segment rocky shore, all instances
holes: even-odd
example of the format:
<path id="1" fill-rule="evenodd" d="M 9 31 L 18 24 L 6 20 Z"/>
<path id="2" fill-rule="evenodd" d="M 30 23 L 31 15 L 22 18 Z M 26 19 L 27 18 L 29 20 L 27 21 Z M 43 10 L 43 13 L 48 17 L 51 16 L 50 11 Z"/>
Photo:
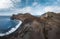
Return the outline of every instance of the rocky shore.
<path id="1" fill-rule="evenodd" d="M 48 12 L 44 14 L 39 17 L 34 16 L 28 13 L 22 14 L 20 14 L 20 13 L 16 15 L 12 15 L 11 18 L 11 20 L 17 19 L 15 20 L 21 20 L 22 22 L 21 26 L 13 33 L 7 36 L 1 37 L 0 38 L 1 39 L 60 39 L 60 13 Z"/>

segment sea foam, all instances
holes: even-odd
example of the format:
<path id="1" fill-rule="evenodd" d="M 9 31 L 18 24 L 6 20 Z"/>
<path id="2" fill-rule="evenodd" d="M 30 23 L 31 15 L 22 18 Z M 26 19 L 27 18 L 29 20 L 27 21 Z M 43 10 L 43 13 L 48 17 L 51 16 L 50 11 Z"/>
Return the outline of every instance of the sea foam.
<path id="1" fill-rule="evenodd" d="M 0 36 L 5 36 L 10 34 L 14 32 L 19 28 L 22 23 L 22 21 L 18 20 L 17 21 L 19 22 L 15 27 L 10 29 L 8 32 L 4 33 L 0 33 Z"/>

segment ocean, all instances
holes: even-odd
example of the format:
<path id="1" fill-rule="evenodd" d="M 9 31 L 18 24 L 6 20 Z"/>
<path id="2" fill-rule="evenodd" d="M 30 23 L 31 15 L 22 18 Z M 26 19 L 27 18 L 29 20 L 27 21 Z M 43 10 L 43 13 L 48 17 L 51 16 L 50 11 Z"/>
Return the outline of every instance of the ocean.
<path id="1" fill-rule="evenodd" d="M 4 33 L 6 36 L 6 33 L 11 33 L 10 31 L 12 31 L 15 26 L 16 28 L 16 26 L 19 22 L 15 20 L 11 20 L 10 17 L 11 16 L 0 16 L 0 36 L 4 36 Z M 20 25 L 19 24 L 19 26 L 20 26 Z M 9 34 L 7 34 L 7 35 L 8 35 Z"/>

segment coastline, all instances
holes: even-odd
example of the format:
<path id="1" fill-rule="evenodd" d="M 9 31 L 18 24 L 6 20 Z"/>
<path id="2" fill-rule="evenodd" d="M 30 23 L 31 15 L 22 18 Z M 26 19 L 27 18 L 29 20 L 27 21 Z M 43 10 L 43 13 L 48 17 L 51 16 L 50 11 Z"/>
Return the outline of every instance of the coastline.
<path id="1" fill-rule="evenodd" d="M 22 21 L 18 20 L 16 20 L 20 22 L 14 27 L 15 28 L 9 29 L 11 30 L 5 33 L 0 33 L 1 38 L 3 36 L 4 36 L 8 35 L 14 32 L 19 28 L 22 23 Z"/>

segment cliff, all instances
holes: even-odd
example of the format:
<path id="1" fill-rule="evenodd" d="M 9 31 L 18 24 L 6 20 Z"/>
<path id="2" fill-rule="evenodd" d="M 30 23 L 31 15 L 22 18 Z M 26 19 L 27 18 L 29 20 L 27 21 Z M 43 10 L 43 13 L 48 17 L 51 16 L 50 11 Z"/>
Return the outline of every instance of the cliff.
<path id="1" fill-rule="evenodd" d="M 27 13 L 25 14 L 20 14 L 14 15 L 10 18 L 13 20 L 15 19 L 20 20 L 23 22 L 19 28 L 17 29 L 19 30 L 17 30 L 13 33 L 7 36 L 1 37 L 0 38 L 1 39 L 60 39 L 60 13 L 48 12 L 44 14 L 39 17 L 37 17 Z"/>

